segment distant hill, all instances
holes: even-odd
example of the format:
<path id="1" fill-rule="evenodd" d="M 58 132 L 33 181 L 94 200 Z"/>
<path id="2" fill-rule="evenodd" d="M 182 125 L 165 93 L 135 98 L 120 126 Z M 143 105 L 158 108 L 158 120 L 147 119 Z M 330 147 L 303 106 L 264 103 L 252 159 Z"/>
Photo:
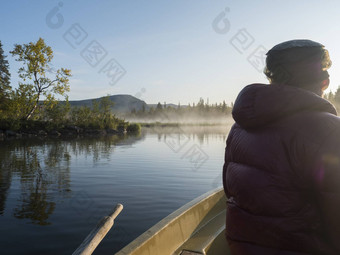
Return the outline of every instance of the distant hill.
<path id="1" fill-rule="evenodd" d="M 139 99 L 133 96 L 125 94 L 122 94 L 118 95 L 113 95 L 108 97 L 114 102 L 114 107 L 113 105 L 112 111 L 116 113 L 129 113 L 134 109 L 137 111 L 142 110 L 144 105 L 145 110 L 149 110 L 151 107 L 156 108 L 157 104 L 146 104 L 145 101 Z M 92 107 L 92 101 L 96 101 L 98 102 L 100 101 L 102 97 L 101 98 L 97 98 L 80 100 L 72 100 L 68 102 L 73 106 L 85 106 Z M 168 107 L 178 108 L 178 105 L 170 103 L 165 105 Z M 186 105 L 182 105 L 180 106 L 184 108 L 188 106 Z M 162 104 L 163 108 L 164 104 Z"/>
<path id="2" fill-rule="evenodd" d="M 130 112 L 134 109 L 137 111 L 142 109 L 144 105 L 145 109 L 149 108 L 147 104 L 143 101 L 137 98 L 130 95 L 114 95 L 109 97 L 114 103 L 114 107 L 113 105 L 112 111 L 118 113 L 125 113 Z M 71 106 L 85 106 L 92 107 L 92 101 L 96 101 L 99 102 L 101 98 L 93 98 L 95 99 L 90 99 L 73 101 L 69 101 Z"/>

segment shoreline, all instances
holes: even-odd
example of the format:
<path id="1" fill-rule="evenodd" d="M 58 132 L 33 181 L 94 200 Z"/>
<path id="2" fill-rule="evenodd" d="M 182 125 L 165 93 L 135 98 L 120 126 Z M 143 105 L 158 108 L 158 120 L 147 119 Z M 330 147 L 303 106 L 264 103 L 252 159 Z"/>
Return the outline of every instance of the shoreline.
<path id="1" fill-rule="evenodd" d="M 103 129 L 86 129 L 75 126 L 67 126 L 60 129 L 54 129 L 47 131 L 42 129 L 30 130 L 20 130 L 14 131 L 9 129 L 5 130 L 0 129 L 0 140 L 3 140 L 15 138 L 21 139 L 19 138 L 50 137 L 56 138 L 73 137 L 90 137 L 110 135 L 123 135 L 132 133 L 134 132 L 128 132 L 125 130 Z"/>
<path id="2" fill-rule="evenodd" d="M 224 126 L 230 124 L 230 123 L 192 123 L 173 122 L 147 122 L 143 123 L 138 123 L 143 127 L 152 127 L 156 126 L 165 127 L 174 127 L 189 126 L 193 126 L 197 127 L 199 126 L 203 127 L 208 126 Z"/>
<path id="3" fill-rule="evenodd" d="M 5 130 L 0 128 L 0 142 L 8 139 L 37 138 L 67 138 L 90 137 L 98 137 L 116 135 L 132 135 L 137 134 L 141 132 L 141 130 L 128 131 L 127 129 L 104 129 L 86 128 L 82 128 L 74 125 L 71 125 L 60 128 L 55 128 L 50 130 L 42 129 L 36 129 L 26 130 L 28 129 L 14 131 L 9 129 Z M 224 127 L 231 124 L 229 123 L 189 123 L 171 122 L 167 123 L 159 122 L 146 122 L 144 123 L 130 123 L 133 124 L 140 125 L 141 129 L 155 128 L 164 128 L 197 127 Z"/>

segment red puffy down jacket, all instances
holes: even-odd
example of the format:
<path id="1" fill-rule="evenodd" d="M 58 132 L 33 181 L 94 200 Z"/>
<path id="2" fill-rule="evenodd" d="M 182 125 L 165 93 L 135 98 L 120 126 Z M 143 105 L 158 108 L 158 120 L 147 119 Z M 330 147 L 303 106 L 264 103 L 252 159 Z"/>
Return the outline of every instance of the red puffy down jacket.
<path id="1" fill-rule="evenodd" d="M 332 104 L 311 92 L 291 86 L 277 85 L 254 84 L 246 87 L 241 91 L 234 104 L 233 115 L 235 122 L 228 136 L 223 171 L 223 182 L 227 200 L 226 236 L 233 255 L 265 255 L 340 254 L 340 119 L 336 115 L 336 111 Z"/>

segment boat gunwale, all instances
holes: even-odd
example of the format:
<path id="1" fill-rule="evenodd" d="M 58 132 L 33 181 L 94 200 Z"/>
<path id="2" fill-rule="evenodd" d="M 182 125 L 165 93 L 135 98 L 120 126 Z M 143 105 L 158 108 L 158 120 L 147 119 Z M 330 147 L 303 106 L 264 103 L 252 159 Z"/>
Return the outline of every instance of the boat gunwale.
<path id="1" fill-rule="evenodd" d="M 147 230 L 116 253 L 116 255 L 120 255 L 129 254 L 137 249 L 141 247 L 153 237 L 159 233 L 172 223 L 196 206 L 208 200 L 219 193 L 224 192 L 222 187 L 218 187 L 218 188 L 211 190 L 192 200 L 181 207 L 164 218 Z"/>

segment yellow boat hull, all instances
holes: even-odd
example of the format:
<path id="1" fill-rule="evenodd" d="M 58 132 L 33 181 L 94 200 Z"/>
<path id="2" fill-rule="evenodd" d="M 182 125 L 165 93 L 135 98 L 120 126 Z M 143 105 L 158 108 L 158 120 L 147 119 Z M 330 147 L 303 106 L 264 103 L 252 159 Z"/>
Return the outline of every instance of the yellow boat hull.
<path id="1" fill-rule="evenodd" d="M 225 228 L 226 204 L 226 198 L 223 189 L 220 188 L 209 192 L 188 203 L 165 218 L 148 230 L 117 253 L 115 255 L 226 255 L 230 254 L 224 234 Z"/>

